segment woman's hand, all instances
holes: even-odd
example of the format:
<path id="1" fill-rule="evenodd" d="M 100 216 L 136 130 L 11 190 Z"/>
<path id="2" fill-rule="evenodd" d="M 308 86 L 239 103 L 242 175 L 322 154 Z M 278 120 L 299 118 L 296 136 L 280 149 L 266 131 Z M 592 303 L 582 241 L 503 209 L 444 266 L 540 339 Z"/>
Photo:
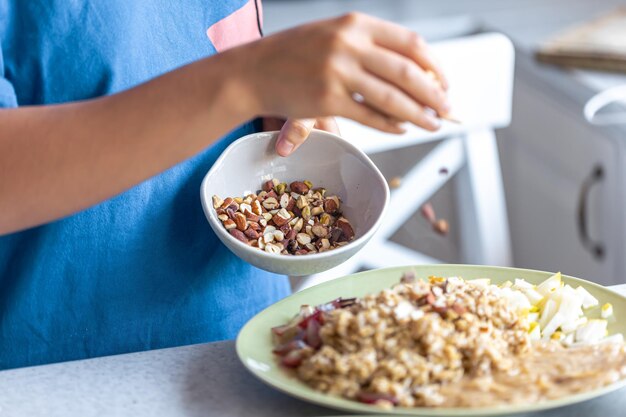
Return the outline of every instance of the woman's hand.
<path id="1" fill-rule="evenodd" d="M 439 121 L 435 114 L 444 115 L 449 111 L 446 96 L 447 82 L 421 37 L 402 26 L 357 13 L 352 13 L 341 17 L 305 25 L 274 35 L 232 51 L 238 51 L 239 60 L 255 111 L 260 114 L 279 116 L 290 119 L 283 128 L 277 144 L 278 154 L 285 156 L 293 152 L 306 138 L 319 119 L 334 116 L 347 117 L 368 126 L 390 133 L 403 133 L 402 123 L 409 122 L 429 130 L 437 130 Z"/>
<path id="2" fill-rule="evenodd" d="M 340 136 L 340 131 L 336 121 L 333 117 L 326 117 L 315 119 L 291 119 L 287 120 L 273 117 L 267 117 L 263 119 L 263 131 L 273 131 L 280 130 L 279 137 L 277 144 L 277 152 L 283 156 L 288 156 L 294 149 L 292 143 L 296 143 L 300 144 L 307 139 L 312 129 L 314 128 L 335 134 Z"/>

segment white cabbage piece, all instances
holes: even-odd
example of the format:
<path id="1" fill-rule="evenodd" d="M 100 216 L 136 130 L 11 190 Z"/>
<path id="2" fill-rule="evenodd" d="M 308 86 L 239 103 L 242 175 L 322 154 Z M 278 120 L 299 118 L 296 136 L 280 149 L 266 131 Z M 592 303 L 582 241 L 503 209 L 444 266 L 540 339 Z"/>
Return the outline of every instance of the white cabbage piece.
<path id="1" fill-rule="evenodd" d="M 594 343 L 604 339 L 607 333 L 607 321 L 599 319 L 595 319 L 591 320 L 588 320 L 588 322 L 581 326 L 577 328 L 575 336 L 576 343 L 580 343 L 585 344 Z"/>
<path id="2" fill-rule="evenodd" d="M 576 288 L 576 291 L 581 295 L 582 299 L 582 306 L 585 310 L 586 309 L 596 306 L 599 304 L 598 300 L 592 295 L 584 288 L 580 286 Z"/>
<path id="3" fill-rule="evenodd" d="M 466 282 L 473 285 L 481 287 L 485 287 L 490 285 L 491 283 L 491 279 L 487 278 L 481 278 L 477 279 L 467 280 Z"/>
<path id="4" fill-rule="evenodd" d="M 537 286 L 536 290 L 544 296 L 547 296 L 561 287 L 562 283 L 561 273 L 557 272 Z"/>

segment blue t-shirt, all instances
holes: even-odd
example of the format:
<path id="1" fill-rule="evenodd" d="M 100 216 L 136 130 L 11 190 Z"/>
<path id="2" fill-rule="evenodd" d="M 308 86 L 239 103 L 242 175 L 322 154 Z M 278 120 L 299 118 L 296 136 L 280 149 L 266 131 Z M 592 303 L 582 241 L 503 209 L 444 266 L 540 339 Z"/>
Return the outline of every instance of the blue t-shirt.
<path id="1" fill-rule="evenodd" d="M 254 268 L 233 256 L 215 237 L 204 216 L 199 199 L 200 181 L 222 151 L 231 141 L 254 130 L 252 122 L 240 127 L 202 153 L 101 204 L 61 220 L 0 238 L 0 369 L 62 361 L 231 338 L 252 315 L 289 293 L 287 279 Z M 258 33 L 256 0 L 105 0 L 0 0 L 0 107 L 63 103 L 115 93 L 242 41 L 242 34 Z"/>

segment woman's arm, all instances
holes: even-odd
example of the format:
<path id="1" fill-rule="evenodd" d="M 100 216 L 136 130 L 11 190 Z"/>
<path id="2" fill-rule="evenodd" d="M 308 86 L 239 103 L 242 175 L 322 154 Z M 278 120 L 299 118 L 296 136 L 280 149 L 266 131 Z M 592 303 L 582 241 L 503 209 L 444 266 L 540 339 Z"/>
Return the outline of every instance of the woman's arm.
<path id="1" fill-rule="evenodd" d="M 253 117 L 257 111 L 249 106 L 238 79 L 227 70 L 221 55 L 192 64 L 119 94 L 87 101 L 53 106 L 24 107 L 0 111 L 0 235 L 54 220 L 99 203 L 198 153 L 234 127 Z"/>
<path id="2" fill-rule="evenodd" d="M 372 127 L 391 132 L 402 133 L 401 122 L 408 121 L 429 129 L 437 129 L 437 120 L 426 111 L 426 106 L 441 114 L 446 112 L 445 92 L 429 78 L 427 71 L 434 71 L 442 78 L 420 38 L 404 28 L 363 15 L 351 14 L 343 17 L 302 26 L 225 52 L 181 68 L 130 90 L 114 95 L 87 101 L 53 106 L 27 107 L 0 111 L 0 235 L 52 221 L 103 201 L 198 153 L 236 126 L 258 115 L 270 115 L 288 118 L 348 117 Z M 297 123 L 290 132 L 301 139 L 306 132 L 298 131 Z M 354 101 L 355 92 L 365 101 Z"/>

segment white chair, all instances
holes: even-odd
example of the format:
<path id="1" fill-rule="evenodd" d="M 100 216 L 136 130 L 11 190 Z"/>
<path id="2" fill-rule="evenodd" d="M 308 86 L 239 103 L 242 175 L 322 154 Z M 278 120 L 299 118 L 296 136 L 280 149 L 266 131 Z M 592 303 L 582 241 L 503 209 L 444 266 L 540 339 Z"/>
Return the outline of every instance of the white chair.
<path id="1" fill-rule="evenodd" d="M 388 240 L 423 204 L 456 173 L 458 180 L 457 195 L 460 230 L 462 259 L 464 263 L 503 265 L 511 265 L 511 255 L 508 223 L 497 147 L 493 130 L 510 124 L 514 67 L 514 50 L 510 41 L 501 34 L 489 33 L 438 42 L 431 47 L 438 57 L 450 83 L 449 97 L 454 117 L 462 121 L 461 126 L 445 122 L 440 131 L 433 133 L 412 127 L 401 136 L 382 133 L 348 120 L 338 120 L 342 135 L 370 154 L 436 141 L 441 142 L 405 175 L 399 188 L 393 190 L 387 215 L 379 231 L 365 248 L 345 263 L 324 273 L 291 280 L 295 291 L 360 270 L 413 264 L 440 263 L 440 261 Z M 439 169 L 446 166 L 449 175 L 440 175 Z"/>

